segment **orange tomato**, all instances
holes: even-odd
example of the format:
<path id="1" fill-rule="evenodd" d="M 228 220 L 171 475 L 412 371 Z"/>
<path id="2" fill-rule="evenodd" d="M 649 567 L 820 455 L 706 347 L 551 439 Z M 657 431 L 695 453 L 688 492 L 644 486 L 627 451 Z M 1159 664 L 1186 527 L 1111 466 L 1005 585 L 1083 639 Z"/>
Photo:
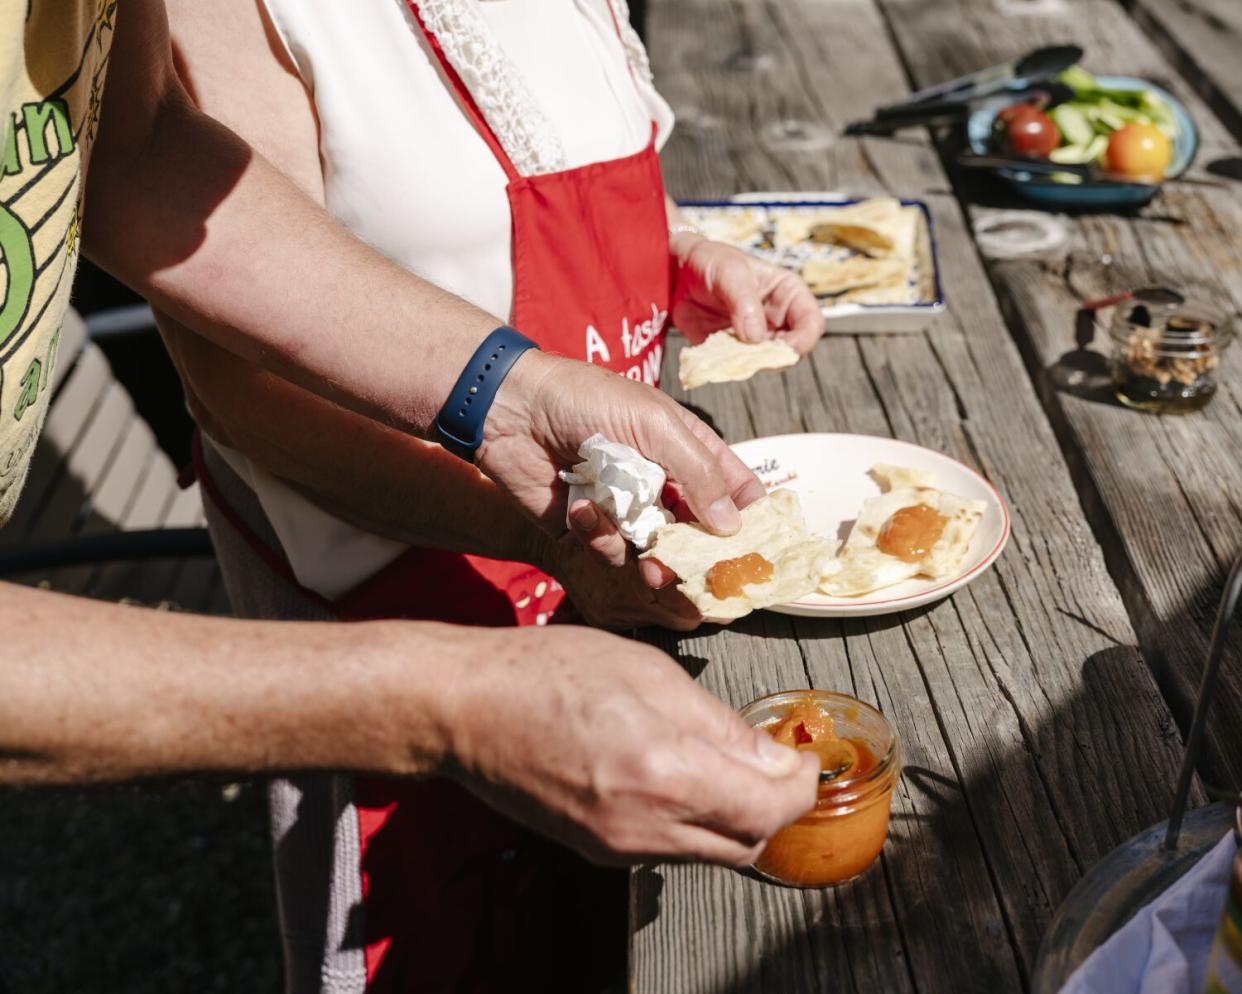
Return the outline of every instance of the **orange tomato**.
<path id="1" fill-rule="evenodd" d="M 1170 141 L 1162 131 L 1154 125 L 1132 121 L 1114 132 L 1110 137 L 1105 157 L 1109 169 L 1133 178 L 1155 182 L 1162 180 L 1171 160 L 1172 152 Z"/>

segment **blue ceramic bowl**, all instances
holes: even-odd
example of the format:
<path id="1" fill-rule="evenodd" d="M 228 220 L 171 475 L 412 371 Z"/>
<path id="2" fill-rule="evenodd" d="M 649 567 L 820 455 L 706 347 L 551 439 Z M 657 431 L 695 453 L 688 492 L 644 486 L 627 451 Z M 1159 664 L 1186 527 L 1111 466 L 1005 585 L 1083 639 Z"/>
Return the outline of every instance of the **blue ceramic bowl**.
<path id="1" fill-rule="evenodd" d="M 1047 177 L 1012 169 L 996 170 L 1027 198 L 1052 207 L 1069 208 L 1139 206 L 1149 201 L 1159 189 L 1159 184 L 1098 183 L 1086 182 L 1075 184 L 1058 182 Z M 1119 76 L 1097 76 L 1097 81 L 1102 87 L 1120 90 L 1151 90 L 1169 106 L 1176 123 L 1176 134 L 1172 143 L 1172 157 L 1165 179 L 1175 178 L 1185 172 L 1194 159 L 1199 143 L 1198 129 L 1185 106 L 1164 89 L 1144 80 Z M 967 136 L 971 150 L 976 154 L 986 154 L 993 151 L 991 147 L 993 124 L 1000 110 L 1016 101 L 1012 95 L 1000 95 L 982 105 L 971 114 L 967 122 Z"/>

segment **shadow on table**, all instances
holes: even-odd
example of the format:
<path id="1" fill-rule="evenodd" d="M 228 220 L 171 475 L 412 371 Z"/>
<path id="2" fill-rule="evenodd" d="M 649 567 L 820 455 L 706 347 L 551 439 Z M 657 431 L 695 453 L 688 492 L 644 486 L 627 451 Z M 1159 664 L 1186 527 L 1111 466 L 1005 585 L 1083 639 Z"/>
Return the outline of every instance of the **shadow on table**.
<path id="1" fill-rule="evenodd" d="M 1046 367 L 1044 374 L 1047 385 L 1057 392 L 1071 395 L 1081 399 L 1110 406 L 1120 406 L 1113 389 L 1109 359 L 1101 352 L 1089 347 L 1104 333 L 1097 325 L 1097 315 L 1093 310 L 1080 309 L 1074 314 L 1072 331 L 1075 347 L 1061 355 L 1057 361 Z M 1101 347 L 1108 348 L 1105 340 Z"/>
<path id="2" fill-rule="evenodd" d="M 1210 174 L 1231 180 L 1242 181 L 1242 157 L 1222 157 L 1209 163 L 1204 167 Z"/>
<path id="3" fill-rule="evenodd" d="M 1159 728 L 1137 730 L 1125 722 L 1125 702 L 1152 697 L 1155 692 L 1144 663 L 1134 646 L 1118 645 L 1095 652 L 1082 662 L 1077 691 L 1050 704 L 1043 721 L 1024 727 L 1021 744 L 992 758 L 981 737 L 977 754 L 953 755 L 948 770 L 923 762 L 914 742 L 901 789 L 910 800 L 897 803 L 883 861 L 858 880 L 834 889 L 797 891 L 772 888 L 760 900 L 773 915 L 747 925 L 748 953 L 715 962 L 721 979 L 706 994 L 749 994 L 819 990 L 834 976 L 845 989 L 874 990 L 904 958 L 909 973 L 930 989 L 983 994 L 1008 988 L 1015 968 L 1027 974 L 1033 967 L 1039 939 L 1061 901 L 1084 872 L 1106 853 L 1143 829 L 1166 818 L 1177 771 L 1178 733 L 1171 720 Z M 668 898 L 661 868 L 647 868 L 635 880 L 636 928 L 649 927 Z M 661 936 L 664 954 L 692 955 L 698 940 Z M 1117 763 L 1140 757 L 1151 769 L 1120 772 Z M 724 882 L 726 894 L 739 894 L 738 878 Z M 980 900 L 979 893 L 1001 894 L 1004 902 Z M 1102 743 L 1113 743 L 1116 751 L 1092 748 Z"/>
<path id="4" fill-rule="evenodd" d="M 1076 348 L 1065 353 L 1054 363 L 1046 368 L 1046 374 L 1049 383 L 1055 390 L 1084 400 L 1109 406 L 1121 406 L 1114 393 L 1109 362 L 1105 356 L 1091 349 Z"/>

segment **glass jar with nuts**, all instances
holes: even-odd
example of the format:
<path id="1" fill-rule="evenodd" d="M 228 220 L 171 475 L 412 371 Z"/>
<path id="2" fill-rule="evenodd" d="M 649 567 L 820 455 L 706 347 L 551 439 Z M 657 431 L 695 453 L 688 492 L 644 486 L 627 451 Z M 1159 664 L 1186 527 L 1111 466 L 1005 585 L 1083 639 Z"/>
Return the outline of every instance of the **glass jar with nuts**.
<path id="1" fill-rule="evenodd" d="M 1115 394 L 1125 406 L 1160 414 L 1187 413 L 1205 407 L 1217 389 L 1220 361 L 1234 334 L 1235 317 L 1199 297 L 1182 298 L 1176 294 L 1166 301 L 1146 300 L 1136 297 L 1118 304 L 1109 329 L 1113 345 L 1112 378 Z"/>

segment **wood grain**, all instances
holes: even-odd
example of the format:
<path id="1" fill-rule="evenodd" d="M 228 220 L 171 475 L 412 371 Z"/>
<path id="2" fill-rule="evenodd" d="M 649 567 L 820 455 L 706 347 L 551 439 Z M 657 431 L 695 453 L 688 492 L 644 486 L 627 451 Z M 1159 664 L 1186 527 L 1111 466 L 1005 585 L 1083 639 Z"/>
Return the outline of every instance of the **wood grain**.
<path id="1" fill-rule="evenodd" d="M 706 686 L 738 706 L 766 691 L 809 685 L 847 690 L 883 708 L 900 730 L 909 766 L 894 806 L 894 832 L 881 866 L 857 883 L 832 891 L 786 891 L 714 868 L 656 867 L 634 875 L 631 983 L 637 992 L 851 990 L 987 991 L 1021 989 L 1052 911 L 1085 868 L 1129 835 L 1164 816 L 1179 752 L 1177 731 L 1136 648 L 1136 636 L 1084 516 L 1065 461 L 1014 343 L 934 149 L 919 135 L 856 141 L 837 138 L 841 125 L 909 89 L 878 8 L 864 0 L 711 3 L 667 1 L 649 6 L 649 43 L 659 85 L 680 119 L 664 158 L 669 187 L 678 196 L 715 196 L 756 189 L 886 191 L 923 197 L 933 209 L 951 312 L 924 337 L 828 337 L 809 359 L 785 373 L 696 391 L 686 399 L 731 440 L 794 431 L 846 431 L 900 437 L 946 452 L 978 468 L 1002 490 L 1014 514 L 1013 543 L 994 569 L 949 601 L 911 615 L 845 623 L 759 616 L 726 630 L 657 642 L 679 653 Z M 1139 754 L 1151 763 L 1141 770 L 1117 758 Z"/>
<path id="2" fill-rule="evenodd" d="M 0 543 L 33 543 L 127 529 L 203 525 L 203 516 L 197 488 L 179 492 L 174 467 L 159 446 L 149 426 L 139 417 L 126 391 L 113 377 L 106 359 L 95 344 L 82 345 L 84 329 L 72 314 L 66 322 L 53 387 L 56 391 L 21 500 L 10 524 L 0 534 Z M 68 568 L 16 578 L 63 592 L 114 600 L 129 598 L 153 605 L 169 602 L 184 609 L 210 613 L 227 613 L 214 560 L 182 562 L 149 560 Z"/>
<path id="3" fill-rule="evenodd" d="M 1023 4 L 998 5 L 990 0 L 949 0 L 931 7 L 914 0 L 880 0 L 888 25 L 918 85 L 956 73 L 962 64 L 986 65 L 1040 44 L 1072 38 L 1087 48 L 1086 66 L 1094 71 L 1136 75 L 1160 82 L 1186 103 L 1203 134 L 1196 167 L 1182 180 L 1168 183 L 1153 204 L 1136 213 L 1060 216 L 1068 237 L 1062 249 L 1050 257 L 989 261 L 992 282 L 1074 470 L 1082 497 L 1137 629 L 1144 653 L 1176 715 L 1184 722 L 1192 705 L 1217 601 L 1228 565 L 1242 549 L 1242 517 L 1239 512 L 1242 464 L 1222 456 L 1238 443 L 1242 406 L 1232 361 L 1225 364 L 1221 394 L 1205 412 L 1181 418 L 1158 418 L 1129 412 L 1112 401 L 1100 378 L 1108 341 L 1099 334 L 1094 350 L 1075 349 L 1072 318 L 1078 300 L 1150 282 L 1197 286 L 1238 306 L 1242 303 L 1242 252 L 1235 234 L 1242 226 L 1242 198 L 1238 184 L 1211 172 L 1209 164 L 1238 156 L 1237 141 L 1120 6 L 1106 0 L 1030 5 L 1041 13 L 1014 14 Z M 1242 727 L 1242 697 L 1224 693 L 1211 725 L 1203 772 L 1216 780 L 1242 784 L 1242 754 L 1229 730 Z M 962 179 L 958 186 L 976 226 L 1002 207 L 1022 206 L 1010 193 Z"/>
<path id="4" fill-rule="evenodd" d="M 1242 45 L 1242 6 L 1234 0 L 1129 0 L 1126 7 L 1151 40 L 1165 55 L 1236 137 L 1242 138 L 1242 64 L 1237 57 Z M 1223 175 L 1242 180 L 1242 160 L 1235 158 L 1216 163 Z"/>

